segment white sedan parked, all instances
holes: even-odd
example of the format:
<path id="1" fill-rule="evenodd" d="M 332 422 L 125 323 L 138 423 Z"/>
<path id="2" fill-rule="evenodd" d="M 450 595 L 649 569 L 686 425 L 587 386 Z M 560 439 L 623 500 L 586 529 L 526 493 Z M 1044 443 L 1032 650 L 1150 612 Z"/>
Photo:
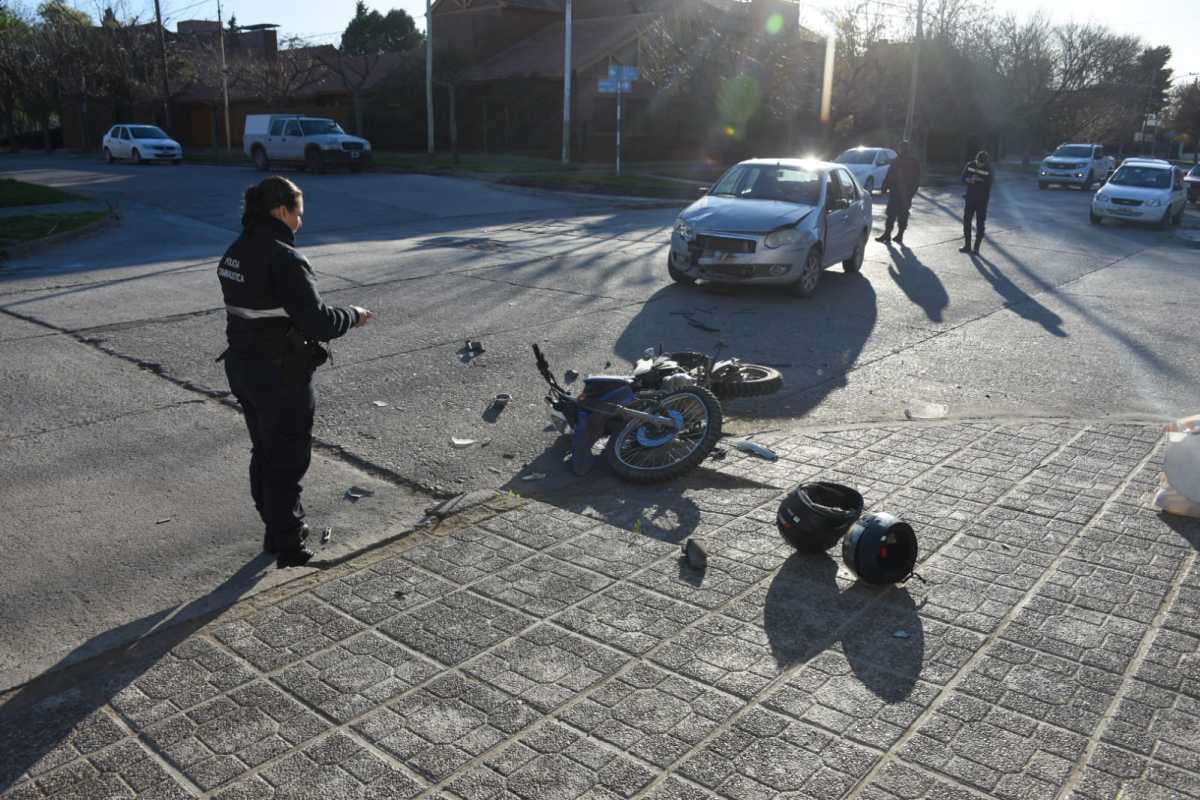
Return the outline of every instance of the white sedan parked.
<path id="1" fill-rule="evenodd" d="M 1187 202 L 1183 171 L 1164 160 L 1133 158 L 1125 160 L 1102 188 L 1094 194 L 1090 218 L 1092 223 L 1099 224 L 1106 218 L 1111 219 L 1153 223 L 1161 226 L 1181 224 Z"/>
<path id="2" fill-rule="evenodd" d="M 103 136 L 103 153 L 107 162 L 111 163 L 119 159 L 128 159 L 136 163 L 161 160 L 179 164 L 182 160 L 182 149 L 179 143 L 170 137 L 158 127 L 150 125 L 115 125 Z"/>
<path id="3" fill-rule="evenodd" d="M 836 162 L 845 166 L 852 172 L 858 181 L 869 193 L 881 189 L 889 171 L 889 166 L 897 157 L 896 151 L 887 148 L 865 147 L 860 146 L 844 152 L 836 158 Z"/>

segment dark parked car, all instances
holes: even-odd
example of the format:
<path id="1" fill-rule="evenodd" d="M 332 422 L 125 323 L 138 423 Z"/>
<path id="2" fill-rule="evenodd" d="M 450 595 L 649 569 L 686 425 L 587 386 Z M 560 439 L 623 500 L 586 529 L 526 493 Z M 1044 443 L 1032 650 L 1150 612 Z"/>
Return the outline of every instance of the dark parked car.
<path id="1" fill-rule="evenodd" d="M 1185 177 L 1185 183 L 1187 190 L 1187 197 L 1189 201 L 1200 205 L 1200 163 L 1191 169 Z"/>

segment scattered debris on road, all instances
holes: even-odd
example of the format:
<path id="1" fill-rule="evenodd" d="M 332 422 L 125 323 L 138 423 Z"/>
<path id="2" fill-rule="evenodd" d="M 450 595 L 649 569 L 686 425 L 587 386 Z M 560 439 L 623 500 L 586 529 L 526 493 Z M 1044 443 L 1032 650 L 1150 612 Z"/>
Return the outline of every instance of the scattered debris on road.
<path id="1" fill-rule="evenodd" d="M 372 401 L 373 405 L 380 408 L 388 407 L 389 403 L 385 401 L 377 400 Z"/>
<path id="2" fill-rule="evenodd" d="M 903 583 L 913 576 L 918 553 L 918 545 L 916 535 L 912 527 L 891 514 L 879 512 L 864 515 L 855 523 L 842 543 L 843 562 L 849 570 L 867 584 L 881 585 Z"/>
<path id="3" fill-rule="evenodd" d="M 908 420 L 932 420 L 944 418 L 948 412 L 948 407 L 943 404 L 920 401 L 912 401 L 905 410 L 905 415 Z"/>
<path id="4" fill-rule="evenodd" d="M 910 639 L 912 635 L 909 631 L 903 630 L 897 630 L 893 633 L 893 637 L 899 639 Z"/>
<path id="5" fill-rule="evenodd" d="M 172 521 L 172 518 L 165 518 L 161 519 L 157 519 L 155 524 L 158 525 L 164 524 L 169 522 Z"/>
<path id="6" fill-rule="evenodd" d="M 361 487 L 355 485 L 348 488 L 345 493 L 344 498 L 352 501 L 356 501 L 362 498 L 374 496 L 375 492 L 372 490 Z"/>
<path id="7" fill-rule="evenodd" d="M 702 570 L 706 568 L 708 561 L 708 556 L 706 551 L 701 544 L 693 538 L 687 538 L 681 545 L 681 551 L 689 564 L 693 569 Z"/>
<path id="8" fill-rule="evenodd" d="M 775 452 L 761 444 L 745 439 L 732 439 L 727 442 L 740 451 L 746 452 L 769 461 L 775 461 L 779 458 Z"/>
<path id="9" fill-rule="evenodd" d="M 535 472 L 531 472 L 521 477 L 521 481 L 531 482 L 544 480 L 547 476 L 545 473 Z"/>
<path id="10" fill-rule="evenodd" d="M 460 449 L 471 447 L 472 445 L 476 444 L 476 440 L 464 438 L 452 437 L 450 441 L 453 447 Z"/>
<path id="11" fill-rule="evenodd" d="M 333 533 L 332 527 L 325 527 L 322 532 L 321 539 L 321 544 L 324 545 L 329 543 L 332 537 Z"/>
<path id="12" fill-rule="evenodd" d="M 580 377 L 580 373 L 572 369 L 567 369 L 564 374 L 564 382 L 568 384 L 574 383 Z"/>

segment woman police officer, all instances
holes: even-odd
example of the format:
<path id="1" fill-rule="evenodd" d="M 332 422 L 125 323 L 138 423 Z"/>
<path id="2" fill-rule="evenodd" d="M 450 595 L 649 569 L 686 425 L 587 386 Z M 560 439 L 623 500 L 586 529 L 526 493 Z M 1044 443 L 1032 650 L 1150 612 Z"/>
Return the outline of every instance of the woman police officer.
<path id="1" fill-rule="evenodd" d="M 308 532 L 301 501 L 301 481 L 310 464 L 315 395 L 312 384 L 312 373 L 329 355 L 321 343 L 344 335 L 351 328 L 365 325 L 374 317 L 370 311 L 356 306 L 345 308 L 326 305 L 318 292 L 314 273 L 307 260 L 294 248 L 295 234 L 301 227 L 304 210 L 302 191 L 288 179 L 272 176 L 245 191 L 241 234 L 221 259 L 217 272 L 226 304 L 228 348 L 222 356 L 230 387 L 241 405 L 251 440 L 250 482 L 253 501 L 265 525 L 263 550 L 277 555 L 278 568 L 305 565 L 314 554 L 303 545 Z"/>

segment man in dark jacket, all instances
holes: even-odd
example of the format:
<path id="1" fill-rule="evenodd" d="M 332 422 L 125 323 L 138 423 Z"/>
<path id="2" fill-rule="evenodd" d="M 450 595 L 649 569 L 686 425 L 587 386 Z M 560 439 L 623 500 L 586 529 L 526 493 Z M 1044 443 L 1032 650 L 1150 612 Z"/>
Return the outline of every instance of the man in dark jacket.
<path id="1" fill-rule="evenodd" d="M 909 142 L 904 141 L 899 144 L 897 159 L 890 165 L 881 190 L 888 194 L 885 229 L 883 234 L 875 240 L 888 245 L 893 239 L 891 235 L 894 225 L 898 222 L 898 231 L 894 241 L 899 244 L 903 244 L 903 236 L 908 224 L 911 205 L 918 188 L 921 172 L 920 162 L 912 155 Z"/>
<path id="2" fill-rule="evenodd" d="M 278 567 L 303 566 L 314 555 L 302 543 L 308 532 L 300 499 L 302 479 L 310 465 L 315 396 L 311 381 L 313 372 L 329 355 L 321 344 L 367 323 L 374 315 L 360 307 L 337 308 L 324 304 L 317 289 L 315 275 L 307 260 L 294 247 L 294 236 L 303 222 L 303 195 L 291 181 L 273 176 L 245 192 L 242 234 L 224 254 L 217 270 L 227 310 L 227 349 L 222 357 L 230 387 L 242 407 L 251 440 L 250 484 L 253 501 L 266 527 L 263 549 L 278 554 Z"/>
<path id="3" fill-rule="evenodd" d="M 973 160 L 967 163 L 961 175 L 962 182 L 966 184 L 965 205 L 963 219 L 964 245 L 959 252 L 978 254 L 985 232 L 985 225 L 994 175 L 994 169 L 990 162 L 990 157 L 986 151 L 980 151 Z M 975 221 L 975 233 L 974 244 L 972 249 L 972 217 Z"/>

